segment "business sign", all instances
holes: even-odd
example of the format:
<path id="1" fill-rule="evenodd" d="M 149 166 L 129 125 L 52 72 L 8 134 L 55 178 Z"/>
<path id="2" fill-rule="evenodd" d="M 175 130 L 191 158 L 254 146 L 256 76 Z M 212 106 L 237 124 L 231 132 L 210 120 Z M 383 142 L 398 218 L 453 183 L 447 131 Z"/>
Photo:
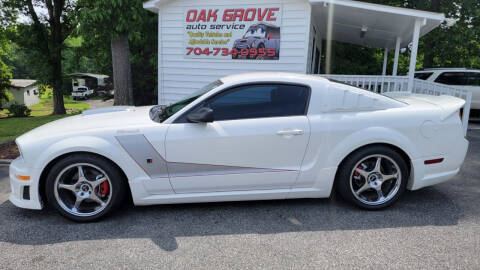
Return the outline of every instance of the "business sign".
<path id="1" fill-rule="evenodd" d="M 262 7 L 256 6 L 228 7 L 213 7 L 187 8 L 184 13 L 185 25 L 184 38 L 185 48 L 184 57 L 190 58 L 228 59 L 269 60 L 278 60 L 280 56 L 280 33 L 282 10 L 280 5 L 275 6 L 266 6 Z"/>

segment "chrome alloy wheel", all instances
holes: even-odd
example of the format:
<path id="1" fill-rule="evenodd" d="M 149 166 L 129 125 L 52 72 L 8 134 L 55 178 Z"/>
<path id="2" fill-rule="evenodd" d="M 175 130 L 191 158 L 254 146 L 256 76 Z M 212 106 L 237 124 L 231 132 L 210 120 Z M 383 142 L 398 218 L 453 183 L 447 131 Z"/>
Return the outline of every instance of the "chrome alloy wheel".
<path id="1" fill-rule="evenodd" d="M 113 193 L 111 181 L 107 174 L 100 168 L 92 164 L 86 163 L 76 163 L 65 168 L 57 175 L 54 185 L 54 196 L 61 208 L 70 214 L 81 217 L 87 217 L 96 215 L 105 209 L 109 203 Z"/>
<path id="2" fill-rule="evenodd" d="M 393 159 L 383 155 L 372 155 L 362 159 L 355 165 L 350 177 L 350 187 L 356 199 L 365 204 L 373 206 L 383 204 L 389 201 L 397 194 L 400 189 L 402 178 L 400 167 Z"/>

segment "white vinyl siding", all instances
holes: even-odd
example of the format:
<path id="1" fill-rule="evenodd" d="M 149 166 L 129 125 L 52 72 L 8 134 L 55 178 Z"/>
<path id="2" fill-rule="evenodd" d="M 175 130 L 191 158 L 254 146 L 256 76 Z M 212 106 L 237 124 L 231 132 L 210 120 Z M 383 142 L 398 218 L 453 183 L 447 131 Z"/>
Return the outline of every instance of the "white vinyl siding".
<path id="1" fill-rule="evenodd" d="M 249 0 L 245 1 L 219 0 L 205 0 L 200 2 L 192 0 L 178 0 L 166 4 L 160 8 L 161 27 L 159 41 L 160 45 L 159 70 L 159 104 L 166 105 L 178 101 L 206 84 L 225 76 L 235 74 L 259 71 L 278 71 L 302 73 L 307 73 L 307 60 L 310 23 L 310 4 L 303 0 Z M 280 60 L 235 60 L 213 59 L 200 59 L 184 58 L 185 49 L 184 40 L 184 15 L 185 9 L 194 6 L 220 6 L 273 5 L 282 4 L 282 12 L 280 54 Z"/>

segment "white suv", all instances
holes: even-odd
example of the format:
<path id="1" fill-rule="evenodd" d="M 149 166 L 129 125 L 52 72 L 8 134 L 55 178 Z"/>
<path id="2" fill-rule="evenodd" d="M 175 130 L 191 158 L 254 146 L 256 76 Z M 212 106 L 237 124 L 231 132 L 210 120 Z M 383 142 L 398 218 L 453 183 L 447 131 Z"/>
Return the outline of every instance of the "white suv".
<path id="1" fill-rule="evenodd" d="M 78 87 L 77 89 L 72 92 L 72 96 L 74 100 L 81 99 L 86 99 L 91 96 L 93 95 L 93 90 L 86 87 Z"/>
<path id="2" fill-rule="evenodd" d="M 415 72 L 415 78 L 438 83 L 454 86 L 459 89 L 464 89 L 472 91 L 472 96 L 471 109 L 480 110 L 480 70 L 469 69 L 463 68 L 434 68 L 430 69 L 426 69 L 419 71 Z"/>

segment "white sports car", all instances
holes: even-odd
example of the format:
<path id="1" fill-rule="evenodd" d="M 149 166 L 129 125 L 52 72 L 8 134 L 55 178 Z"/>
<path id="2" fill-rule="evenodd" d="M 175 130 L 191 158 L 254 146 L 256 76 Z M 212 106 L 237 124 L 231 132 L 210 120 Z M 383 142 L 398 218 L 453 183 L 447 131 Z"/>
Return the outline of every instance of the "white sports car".
<path id="1" fill-rule="evenodd" d="M 11 191 L 10 199 L 17 207 L 41 210 L 47 202 L 64 216 L 76 221 L 90 221 L 102 217 L 119 206 L 130 192 L 135 205 L 248 200 L 258 200 L 330 197 L 333 187 L 347 200 L 363 208 L 376 209 L 387 207 L 397 201 L 405 189 L 414 190 L 446 181 L 458 173 L 467 152 L 468 142 L 465 138 L 459 112 L 464 105 L 464 100 L 448 96 L 410 96 L 391 98 L 314 76 L 276 73 L 256 73 L 226 77 L 212 83 L 185 99 L 168 107 L 120 107 L 87 111 L 81 115 L 58 120 L 31 131 L 15 140 L 22 154 L 10 166 Z"/>

